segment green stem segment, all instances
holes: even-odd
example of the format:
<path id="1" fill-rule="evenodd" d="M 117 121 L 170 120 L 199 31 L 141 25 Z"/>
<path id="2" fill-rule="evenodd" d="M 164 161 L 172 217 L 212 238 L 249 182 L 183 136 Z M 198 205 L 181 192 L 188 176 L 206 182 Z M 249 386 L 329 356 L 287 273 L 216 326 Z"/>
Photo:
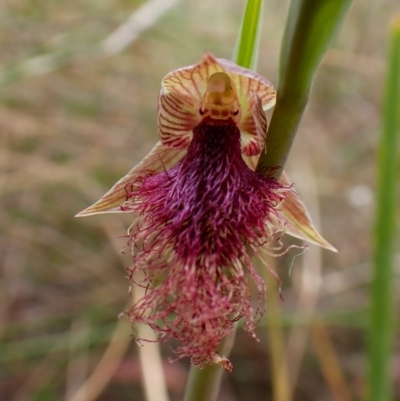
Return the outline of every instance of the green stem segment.
<path id="1" fill-rule="evenodd" d="M 371 312 L 369 332 L 369 354 L 368 401 L 392 399 L 390 364 L 390 357 L 393 345 L 395 313 L 394 306 L 394 276 L 393 272 L 394 264 L 394 250 L 396 234 L 396 210 L 397 166 L 400 131 L 400 16 L 393 26 L 391 33 L 388 64 L 388 68 L 383 107 L 383 124 L 379 147 L 378 164 L 377 212 L 375 230 L 374 263 L 374 274 L 371 291 Z"/>
<path id="2" fill-rule="evenodd" d="M 222 380 L 223 370 L 221 366 L 217 365 L 207 365 L 201 370 L 192 366 L 190 368 L 188 381 L 185 393 L 184 401 L 201 401 L 216 400 L 219 392 L 221 380 Z"/>
<path id="3" fill-rule="evenodd" d="M 282 167 L 275 172 L 276 178 L 279 177 L 287 158 L 308 100 L 315 75 L 324 56 L 336 35 L 353 0 L 325 0 L 321 1 L 309 0 L 292 0 L 281 47 L 280 66 L 279 70 L 280 74 L 277 96 L 277 101 L 269 127 L 267 142 L 267 153 L 262 152 L 256 170 L 261 171 L 264 167 Z"/>
<path id="4" fill-rule="evenodd" d="M 199 369 L 193 366 L 191 366 L 187 385 L 184 398 L 184 401 L 213 401 L 217 399 L 223 374 L 223 369 L 221 365 L 206 365 L 203 369 Z M 237 324 L 235 324 L 234 330 L 225 338 L 223 343 L 222 343 L 218 353 L 223 356 L 229 356 L 231 349 L 232 349 L 236 333 Z"/>

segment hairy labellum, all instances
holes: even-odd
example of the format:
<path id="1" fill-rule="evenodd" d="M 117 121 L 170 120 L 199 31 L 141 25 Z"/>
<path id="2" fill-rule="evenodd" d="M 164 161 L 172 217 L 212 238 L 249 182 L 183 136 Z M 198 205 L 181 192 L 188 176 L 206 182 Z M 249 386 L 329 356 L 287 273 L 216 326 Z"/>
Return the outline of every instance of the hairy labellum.
<path id="1" fill-rule="evenodd" d="M 265 289 L 263 281 L 254 268 L 251 258 L 259 247 L 271 245 L 275 234 L 271 219 L 280 220 L 279 208 L 290 188 L 279 183 L 274 179 L 251 170 L 242 159 L 240 132 L 233 120 L 213 120 L 207 117 L 193 129 L 193 137 L 185 157 L 178 163 L 168 170 L 139 177 L 126 186 L 127 200 L 121 208 L 125 211 L 133 211 L 137 218 L 133 226 L 130 241 L 134 262 L 130 270 L 131 279 L 136 271 L 142 270 L 145 274 L 146 295 L 127 312 L 130 320 L 148 324 L 161 335 L 159 340 L 165 340 L 171 337 L 178 339 L 181 343 L 176 352 L 179 357 L 189 356 L 195 365 L 215 361 L 219 344 L 224 337 L 233 330 L 233 323 L 242 317 L 246 318 L 246 330 L 254 336 L 255 323 L 263 314 Z M 259 296 L 254 310 L 250 280 L 255 283 Z"/>

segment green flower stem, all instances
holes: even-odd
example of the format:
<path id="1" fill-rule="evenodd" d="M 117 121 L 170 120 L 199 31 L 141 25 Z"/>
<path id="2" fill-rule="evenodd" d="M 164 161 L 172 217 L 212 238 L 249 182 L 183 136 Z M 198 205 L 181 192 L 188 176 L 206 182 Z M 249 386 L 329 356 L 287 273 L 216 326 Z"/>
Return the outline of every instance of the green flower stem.
<path id="1" fill-rule="evenodd" d="M 248 0 L 241 25 L 238 35 L 233 56 L 235 63 L 244 67 L 255 69 L 257 63 L 258 53 L 258 46 L 261 28 L 262 6 L 264 0 Z M 217 399 L 223 374 L 223 368 L 219 365 L 208 365 L 201 369 L 191 366 L 188 381 L 185 392 L 184 401 L 213 401 Z M 228 357 L 232 348 L 237 328 L 237 324 L 235 324 L 234 330 L 224 341 L 219 351 L 220 355 Z"/>
<path id="2" fill-rule="evenodd" d="M 280 75 L 277 94 L 277 101 L 269 127 L 266 148 L 268 153 L 262 152 L 257 168 L 258 172 L 265 167 L 281 166 L 275 172 L 275 177 L 279 177 L 287 158 L 305 108 L 307 104 L 313 81 L 319 66 L 326 52 L 334 39 L 353 0 L 325 0 L 321 1 L 309 0 L 292 0 L 284 34 L 281 50 L 279 71 Z"/>
<path id="3" fill-rule="evenodd" d="M 288 369 L 285 345 L 285 337 L 282 319 L 282 313 L 280 303 L 279 285 L 276 279 L 265 267 L 263 270 L 263 277 L 268 289 L 268 302 L 269 306 L 268 311 L 268 315 L 264 318 L 268 325 L 268 336 L 272 385 L 273 401 L 291 401 L 291 386 Z M 271 257 L 267 262 L 272 269 L 276 269 L 276 261 Z"/>
<path id="4" fill-rule="evenodd" d="M 218 395 L 222 378 L 223 372 L 224 371 L 221 365 L 207 365 L 202 369 L 191 366 L 184 398 L 184 401 L 212 401 L 216 400 Z M 230 335 L 225 338 L 219 350 L 219 355 L 224 356 L 228 356 L 233 346 L 236 333 L 236 324 L 234 329 Z"/>
<path id="5" fill-rule="evenodd" d="M 190 368 L 188 381 L 185 393 L 184 401 L 201 401 L 216 400 L 218 395 L 223 373 L 223 368 L 219 365 L 208 365 L 201 369 L 193 367 Z"/>
<path id="6" fill-rule="evenodd" d="M 377 211 L 376 216 L 374 250 L 374 275 L 371 290 L 371 309 L 369 333 L 369 345 L 368 400 L 391 400 L 393 396 L 391 387 L 390 356 L 393 346 L 395 311 L 394 301 L 394 250 L 396 234 L 396 211 L 397 205 L 396 196 L 400 129 L 400 16 L 393 25 L 391 32 L 387 75 L 382 116 L 382 131 L 379 145 L 378 159 Z"/>

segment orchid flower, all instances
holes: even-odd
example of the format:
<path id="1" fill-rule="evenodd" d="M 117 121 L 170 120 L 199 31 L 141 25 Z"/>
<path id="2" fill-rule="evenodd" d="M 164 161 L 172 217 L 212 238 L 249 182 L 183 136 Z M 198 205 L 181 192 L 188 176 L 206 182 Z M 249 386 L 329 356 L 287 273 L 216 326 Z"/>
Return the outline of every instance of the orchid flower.
<path id="1" fill-rule="evenodd" d="M 147 324 L 160 335 L 160 342 L 174 337 L 181 343 L 176 350 L 177 357 L 190 357 L 193 364 L 220 363 L 229 370 L 231 366 L 228 360 L 218 354 L 218 348 L 223 338 L 233 330 L 234 322 L 244 317 L 246 330 L 254 337 L 255 325 L 265 311 L 265 284 L 253 265 L 252 258 L 282 251 L 281 235 L 286 233 L 334 251 L 333 247 L 321 237 L 314 227 L 308 214 L 285 174 L 278 181 L 271 177 L 271 171 L 254 172 L 260 154 L 265 148 L 267 122 L 264 111 L 275 105 L 276 92 L 271 83 L 256 73 L 223 59 L 217 59 L 207 52 L 200 63 L 179 69 L 167 74 L 162 81 L 158 107 L 158 132 L 160 140 L 146 157 L 116 184 L 97 202 L 77 215 L 82 216 L 111 212 L 131 212 L 135 219 L 128 232 L 133 264 L 128 270 L 132 282 L 136 272 L 143 271 L 145 280 L 137 284 L 146 287 L 146 295 L 125 312 L 130 321 Z M 254 303 L 252 287 L 259 293 Z"/>

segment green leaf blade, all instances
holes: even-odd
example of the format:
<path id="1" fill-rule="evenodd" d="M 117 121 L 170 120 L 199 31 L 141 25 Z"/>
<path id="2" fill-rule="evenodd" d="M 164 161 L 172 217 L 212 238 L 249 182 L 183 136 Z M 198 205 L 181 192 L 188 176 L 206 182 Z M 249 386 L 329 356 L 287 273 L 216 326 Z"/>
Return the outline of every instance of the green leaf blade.
<path id="1" fill-rule="evenodd" d="M 262 26 L 262 22 L 263 0 L 248 0 L 238 35 L 232 59 L 235 63 L 243 67 L 256 70 L 258 56 L 260 35 Z"/>
<path id="2" fill-rule="evenodd" d="M 369 343 L 368 400 L 388 400 L 392 399 L 390 359 L 393 346 L 395 314 L 394 275 L 394 253 L 396 234 L 397 201 L 396 196 L 397 180 L 397 161 L 399 156 L 400 128 L 400 18 L 394 23 L 390 36 L 388 66 L 382 114 L 382 129 L 378 151 L 378 163 L 377 208 L 374 235 L 374 264 L 373 279 L 371 289 L 371 309 L 369 333 Z"/>

